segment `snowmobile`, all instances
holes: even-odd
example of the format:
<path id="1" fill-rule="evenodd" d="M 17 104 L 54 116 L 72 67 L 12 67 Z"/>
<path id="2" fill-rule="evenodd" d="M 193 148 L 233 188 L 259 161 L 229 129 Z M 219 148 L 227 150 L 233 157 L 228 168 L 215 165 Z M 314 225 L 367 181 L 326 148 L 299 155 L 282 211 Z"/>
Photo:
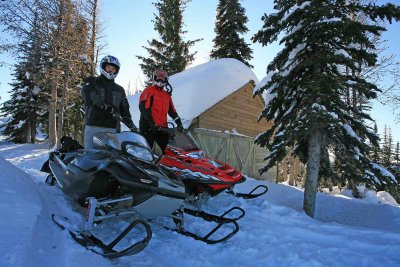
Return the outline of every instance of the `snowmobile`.
<path id="1" fill-rule="evenodd" d="M 85 149 L 70 137 L 64 137 L 59 148 L 54 151 L 50 152 L 48 161 L 44 164 L 41 170 L 49 173 L 46 183 L 50 185 L 58 185 L 65 194 L 78 204 L 82 212 L 86 213 L 83 227 L 78 227 L 67 218 L 56 215 L 52 216 L 55 223 L 63 229 L 68 230 L 71 236 L 81 245 L 105 257 L 114 258 L 138 253 L 146 247 L 152 236 L 152 231 L 149 223 L 160 217 L 168 217 L 172 219 L 174 227 L 164 226 L 165 228 L 210 244 L 214 244 L 228 239 L 238 232 L 239 228 L 237 221 L 245 215 L 244 210 L 235 206 L 220 216 L 211 214 L 198 210 L 192 210 L 184 207 L 184 203 L 188 196 L 186 189 L 180 177 L 162 167 L 156 165 L 154 155 L 144 137 L 136 132 L 121 132 L 119 133 L 98 133 L 93 137 L 94 149 Z M 109 219 L 121 216 L 133 218 L 132 222 L 110 243 L 106 244 L 95 235 L 95 226 Z M 184 219 L 184 213 L 193 216 L 218 224 L 205 235 L 201 235 L 185 230 Z M 125 246 L 121 245 L 126 241 L 128 235 L 132 238 L 133 228 L 137 232 L 142 229 L 140 237 L 135 236 L 135 243 Z M 222 226 L 224 234 L 215 234 Z"/>
<path id="2" fill-rule="evenodd" d="M 186 188 L 187 193 L 190 194 L 189 201 L 200 209 L 203 203 L 210 197 L 215 196 L 224 191 L 230 194 L 247 199 L 259 197 L 268 191 L 268 187 L 264 185 L 258 185 L 248 193 L 243 193 L 235 192 L 233 189 L 236 184 L 243 183 L 246 179 L 245 175 L 236 169 L 225 163 L 219 160 L 206 156 L 200 148 L 189 131 L 185 130 L 179 133 L 173 128 L 164 128 L 164 132 L 169 135 L 170 139 L 164 153 L 158 160 L 158 164 L 180 176 Z"/>

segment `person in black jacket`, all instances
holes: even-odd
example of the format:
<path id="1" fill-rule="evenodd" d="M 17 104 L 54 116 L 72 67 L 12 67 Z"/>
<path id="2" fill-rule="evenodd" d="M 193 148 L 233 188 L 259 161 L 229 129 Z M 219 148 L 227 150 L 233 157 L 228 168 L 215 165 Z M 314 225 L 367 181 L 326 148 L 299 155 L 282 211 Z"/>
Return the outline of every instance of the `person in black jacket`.
<path id="1" fill-rule="evenodd" d="M 120 68 L 119 60 L 115 57 L 111 56 L 105 56 L 100 63 L 100 71 L 101 75 L 98 77 L 89 77 L 86 81 L 82 89 L 82 93 L 85 103 L 85 120 L 84 143 L 85 149 L 93 148 L 93 135 L 99 132 L 110 132 L 114 133 L 120 131 L 120 120 L 132 131 L 137 131 L 137 127 L 133 123 L 129 109 L 129 104 L 124 89 L 119 85 L 114 82 Z"/>

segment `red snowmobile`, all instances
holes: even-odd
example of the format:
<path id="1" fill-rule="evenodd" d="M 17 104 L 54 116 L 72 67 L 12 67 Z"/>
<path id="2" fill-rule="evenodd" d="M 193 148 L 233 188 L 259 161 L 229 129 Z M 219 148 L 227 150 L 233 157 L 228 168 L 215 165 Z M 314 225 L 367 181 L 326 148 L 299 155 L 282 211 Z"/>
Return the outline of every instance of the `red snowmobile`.
<path id="1" fill-rule="evenodd" d="M 242 173 L 224 162 L 205 156 L 190 133 L 186 131 L 176 134 L 176 128 L 166 128 L 164 131 L 168 133 L 170 137 L 170 141 L 165 150 L 165 154 L 160 157 L 158 164 L 173 172 L 181 177 L 187 192 L 191 197 L 190 202 L 197 205 L 200 208 L 203 202 L 210 196 L 214 196 L 226 190 L 226 192 L 236 196 L 248 199 L 258 197 L 264 194 L 268 191 L 268 187 L 264 185 L 259 185 L 248 193 L 239 193 L 233 191 L 234 185 L 245 182 L 246 178 Z"/>

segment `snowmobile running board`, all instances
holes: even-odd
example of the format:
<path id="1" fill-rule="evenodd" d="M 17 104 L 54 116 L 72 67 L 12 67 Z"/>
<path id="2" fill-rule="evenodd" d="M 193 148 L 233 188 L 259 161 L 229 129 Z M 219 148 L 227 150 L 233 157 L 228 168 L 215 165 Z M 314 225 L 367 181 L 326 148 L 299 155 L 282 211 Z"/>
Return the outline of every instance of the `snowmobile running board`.
<path id="1" fill-rule="evenodd" d="M 219 243 L 225 241 L 229 239 L 239 231 L 239 226 L 237 221 L 245 215 L 245 211 L 241 208 L 237 207 L 233 207 L 221 215 L 219 216 L 207 213 L 203 211 L 197 211 L 185 208 L 181 209 L 177 219 L 178 219 L 177 226 L 178 228 L 173 229 L 166 227 L 165 228 L 176 232 L 180 234 L 194 238 L 194 239 L 202 241 L 208 244 L 214 244 Z M 189 215 L 201 218 L 207 221 L 211 221 L 219 223 L 215 227 L 204 236 L 200 236 L 194 233 L 185 230 L 183 224 L 183 213 L 189 214 Z M 230 233 L 219 239 L 210 239 L 217 231 L 219 229 L 223 226 L 229 224 L 233 224 L 234 228 Z M 230 218 L 225 216 L 235 211 L 239 211 L 241 213 L 236 217 Z"/>
<path id="2" fill-rule="evenodd" d="M 263 195 L 268 192 L 268 187 L 264 185 L 257 185 L 253 190 L 246 194 L 247 193 L 241 193 L 235 192 L 231 189 L 232 190 L 227 190 L 227 193 L 231 194 L 237 197 L 240 197 L 246 199 L 251 199 L 256 198 L 262 195 Z M 258 188 L 262 188 L 264 190 L 259 193 L 254 193 Z"/>
<path id="3" fill-rule="evenodd" d="M 87 249 L 92 251 L 95 253 L 108 258 L 117 258 L 122 256 L 126 256 L 136 254 L 143 250 L 146 247 L 152 236 L 151 228 L 147 222 L 143 220 L 139 219 L 134 221 L 118 236 L 110 243 L 107 245 L 102 242 L 102 241 L 91 234 L 87 234 L 76 229 L 76 226 L 71 223 L 67 218 L 58 216 L 54 214 L 52 216 L 53 221 L 62 229 L 66 229 L 74 240 Z M 119 251 L 113 249 L 133 228 L 140 224 L 144 226 L 146 230 L 146 235 L 143 239 L 128 247 Z"/>

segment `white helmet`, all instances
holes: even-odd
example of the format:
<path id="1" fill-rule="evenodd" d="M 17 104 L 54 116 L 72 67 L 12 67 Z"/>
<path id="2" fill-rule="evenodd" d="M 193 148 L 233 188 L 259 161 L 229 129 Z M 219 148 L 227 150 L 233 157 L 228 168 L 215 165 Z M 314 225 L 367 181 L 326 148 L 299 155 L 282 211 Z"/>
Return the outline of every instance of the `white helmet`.
<path id="1" fill-rule="evenodd" d="M 168 76 L 167 72 L 161 69 L 157 69 L 153 74 L 153 84 L 157 86 L 162 88 L 163 87 L 167 84 L 168 80 Z"/>
<path id="2" fill-rule="evenodd" d="M 120 69 L 120 63 L 118 59 L 116 57 L 108 55 L 108 56 L 103 57 L 103 58 L 100 63 L 100 73 L 104 75 L 107 79 L 112 80 L 114 80 L 117 76 Z M 116 68 L 116 72 L 114 73 L 107 73 L 105 69 L 106 65 L 110 65 L 115 67 Z"/>

